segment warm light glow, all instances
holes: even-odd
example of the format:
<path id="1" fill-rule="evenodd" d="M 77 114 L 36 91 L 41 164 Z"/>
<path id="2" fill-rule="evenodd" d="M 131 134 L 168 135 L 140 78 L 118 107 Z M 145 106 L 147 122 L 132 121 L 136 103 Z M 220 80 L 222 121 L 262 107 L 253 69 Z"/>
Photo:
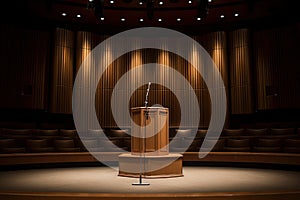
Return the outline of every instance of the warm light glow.
<path id="1" fill-rule="evenodd" d="M 177 18 L 177 21 L 181 21 L 181 18 Z"/>
<path id="2" fill-rule="evenodd" d="M 220 18 L 224 18 L 225 16 L 224 15 L 220 15 Z"/>
<path id="3" fill-rule="evenodd" d="M 82 16 L 79 14 L 77 14 L 76 17 L 79 18 Z"/>
<path id="4" fill-rule="evenodd" d="M 235 13 L 234 16 L 237 17 L 240 15 L 237 13 Z"/>
<path id="5" fill-rule="evenodd" d="M 159 5 L 163 5 L 163 2 L 161 1 L 160 0 Z"/>
<path id="6" fill-rule="evenodd" d="M 160 18 L 157 20 L 160 22 L 163 20 Z"/>
<path id="7" fill-rule="evenodd" d="M 121 21 L 125 21 L 125 18 L 121 18 Z"/>
<path id="8" fill-rule="evenodd" d="M 110 0 L 110 3 L 113 4 L 115 2 L 112 0 Z"/>
<path id="9" fill-rule="evenodd" d="M 199 21 L 202 19 L 199 17 L 196 19 Z"/>
<path id="10" fill-rule="evenodd" d="M 187 2 L 190 4 L 192 4 L 192 1 L 191 0 Z"/>
<path id="11" fill-rule="evenodd" d="M 142 17 L 139 21 L 142 22 L 144 21 Z"/>
<path id="12" fill-rule="evenodd" d="M 62 16 L 66 16 L 67 14 L 66 13 L 62 13 Z"/>

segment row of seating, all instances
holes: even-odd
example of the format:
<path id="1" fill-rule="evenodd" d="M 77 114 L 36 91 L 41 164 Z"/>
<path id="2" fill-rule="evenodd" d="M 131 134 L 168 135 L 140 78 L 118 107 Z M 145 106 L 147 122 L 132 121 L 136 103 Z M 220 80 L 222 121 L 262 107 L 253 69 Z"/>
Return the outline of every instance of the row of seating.
<path id="1" fill-rule="evenodd" d="M 2 128 L 0 134 L 0 153 L 19 153 L 42 152 L 68 152 L 91 151 L 119 151 L 121 148 L 130 152 L 131 144 L 129 130 L 124 130 L 114 129 L 102 131 L 98 130 L 90 130 L 79 137 L 76 130 L 57 129 L 53 130 L 25 129 L 8 129 Z M 300 144 L 299 129 L 286 128 L 284 129 L 224 129 L 220 138 L 209 137 L 204 144 L 214 143 L 213 151 L 260 152 L 279 152 L 300 153 Z M 193 132 L 192 129 L 178 129 L 170 131 L 173 135 L 170 134 L 170 152 L 181 152 L 185 151 L 198 152 L 208 131 L 200 129 L 196 131 L 196 137 L 192 136 Z M 104 136 L 107 136 L 115 146 L 110 145 L 108 141 L 103 139 Z M 206 150 L 206 147 L 201 150 Z"/>

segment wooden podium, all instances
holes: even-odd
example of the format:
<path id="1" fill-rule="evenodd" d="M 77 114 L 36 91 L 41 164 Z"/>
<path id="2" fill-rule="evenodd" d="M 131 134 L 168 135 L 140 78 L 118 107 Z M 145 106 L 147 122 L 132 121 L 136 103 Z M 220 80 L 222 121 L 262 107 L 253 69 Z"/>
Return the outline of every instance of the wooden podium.
<path id="1" fill-rule="evenodd" d="M 169 142 L 169 130 L 168 123 L 169 125 L 168 117 L 169 115 L 168 108 L 158 107 L 139 107 L 131 109 L 131 115 L 132 119 L 136 126 L 132 126 L 131 135 L 131 155 L 138 155 L 141 153 L 146 153 L 146 155 L 166 155 L 170 152 L 167 146 Z"/>
<path id="2" fill-rule="evenodd" d="M 143 169 L 143 177 L 153 178 L 174 177 L 182 176 L 182 154 L 169 154 L 169 150 L 168 146 L 169 142 L 169 113 L 168 108 L 160 107 L 136 107 L 131 109 L 131 117 L 133 122 L 131 132 L 131 153 L 128 153 L 119 155 L 119 176 L 138 177 L 141 172 L 141 164 Z"/>

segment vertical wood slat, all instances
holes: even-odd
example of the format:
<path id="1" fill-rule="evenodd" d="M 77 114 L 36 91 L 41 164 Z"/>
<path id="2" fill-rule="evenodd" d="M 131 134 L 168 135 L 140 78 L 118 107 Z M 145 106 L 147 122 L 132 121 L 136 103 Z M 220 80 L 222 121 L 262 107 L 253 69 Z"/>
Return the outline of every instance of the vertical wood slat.
<path id="1" fill-rule="evenodd" d="M 54 113 L 72 113 L 72 99 L 73 75 L 74 41 L 74 34 L 72 31 L 60 28 L 57 28 L 55 31 L 54 53 L 53 64 L 53 69 L 51 87 L 52 85 L 50 111 Z"/>
<path id="2" fill-rule="evenodd" d="M 254 112 L 253 107 L 253 97 L 251 77 L 250 59 L 249 42 L 249 29 L 241 29 L 230 32 L 229 35 L 230 61 L 230 77 L 231 99 L 231 114 L 248 114 Z"/>
<path id="3" fill-rule="evenodd" d="M 253 40 L 254 44 L 254 58 L 256 70 L 257 109 L 260 110 L 277 109 L 298 108 L 300 107 L 299 103 L 300 99 L 299 88 L 300 72 L 299 65 L 300 65 L 298 49 L 300 45 L 299 32 L 298 28 L 292 26 L 282 28 L 263 30 L 254 32 L 254 36 Z"/>
<path id="4" fill-rule="evenodd" d="M 21 28 L 9 27 L 3 25 L 0 38 L 1 38 L 1 61 L 3 66 L 1 69 L 2 71 L 0 77 L 1 82 L 0 87 L 1 94 L 3 94 L 0 103 L 0 107 L 11 108 L 42 109 L 46 109 L 47 89 L 47 76 L 46 72 L 50 50 L 50 35 L 47 31 L 35 30 L 29 30 Z"/>
<path id="5" fill-rule="evenodd" d="M 201 113 L 200 122 L 200 126 L 207 127 L 210 119 L 210 100 L 207 88 L 199 73 L 185 60 L 178 56 L 172 53 L 159 50 L 149 49 L 144 49 L 144 50 L 129 52 L 117 59 L 107 68 L 98 85 L 96 97 L 96 108 L 99 121 L 102 127 L 116 127 L 116 124 L 113 118 L 110 107 L 111 103 L 111 96 L 114 86 L 122 75 L 132 69 L 142 64 L 153 63 L 159 63 L 173 68 L 184 76 L 191 84 L 194 89 L 198 99 Z M 170 114 L 170 126 L 179 127 L 181 117 L 180 106 L 178 101 L 172 91 L 161 85 L 154 84 L 151 85 L 149 97 L 149 106 L 155 104 L 159 104 L 169 108 Z M 224 32 L 218 32 L 206 36 L 203 40 L 204 41 L 209 38 L 208 47 L 209 45 L 209 50 L 221 74 L 227 89 L 227 82 L 228 76 L 227 71 L 226 48 L 226 38 Z M 136 90 L 133 94 L 130 101 L 130 107 L 144 106 L 144 99 L 147 86 L 145 85 Z M 157 77 L 163 82 L 169 81 L 173 88 L 181 94 L 187 90 L 182 85 L 178 85 L 178 82 L 172 74 L 168 74 L 161 71 L 160 77 Z M 126 83 L 128 86 L 139 79 L 145 79 L 148 77 L 144 77 L 139 74 L 133 74 L 131 79 Z M 185 124 L 193 124 L 195 118 L 193 110 L 188 110 L 189 114 L 188 118 Z M 103 54 L 103 60 L 105 58 L 114 52 L 109 50 Z M 84 37 L 84 40 L 87 40 L 91 42 L 93 37 Z M 188 106 L 191 102 L 191 99 L 186 99 Z M 123 121 L 122 125 L 127 126 L 131 126 Z M 84 47 L 77 47 L 77 49 L 84 49 Z M 81 45 L 85 44 L 84 42 L 80 42 Z M 196 55 L 200 52 L 194 52 Z M 82 56 L 82 58 L 87 55 L 86 54 Z M 190 93 L 194 91 L 187 91 Z"/>

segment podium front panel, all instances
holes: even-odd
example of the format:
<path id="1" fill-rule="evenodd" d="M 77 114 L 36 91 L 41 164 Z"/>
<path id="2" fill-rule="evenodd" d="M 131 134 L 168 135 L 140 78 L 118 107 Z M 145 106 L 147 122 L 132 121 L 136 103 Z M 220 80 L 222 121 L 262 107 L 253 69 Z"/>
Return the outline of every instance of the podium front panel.
<path id="1" fill-rule="evenodd" d="M 168 108 L 158 107 L 147 107 L 149 108 L 141 107 L 136 108 L 131 108 L 131 115 L 133 122 L 138 126 L 132 126 L 131 137 L 131 152 L 133 155 L 142 153 L 146 153 L 150 155 L 164 155 L 169 153 L 169 150 L 167 146 L 169 142 L 169 115 Z M 141 129 L 147 125 L 145 129 Z M 158 129 L 159 127 L 163 127 L 159 130 Z M 148 114 L 148 118 L 145 116 Z M 148 137 L 150 135 L 154 136 Z M 145 138 L 141 137 L 144 136 Z"/>

